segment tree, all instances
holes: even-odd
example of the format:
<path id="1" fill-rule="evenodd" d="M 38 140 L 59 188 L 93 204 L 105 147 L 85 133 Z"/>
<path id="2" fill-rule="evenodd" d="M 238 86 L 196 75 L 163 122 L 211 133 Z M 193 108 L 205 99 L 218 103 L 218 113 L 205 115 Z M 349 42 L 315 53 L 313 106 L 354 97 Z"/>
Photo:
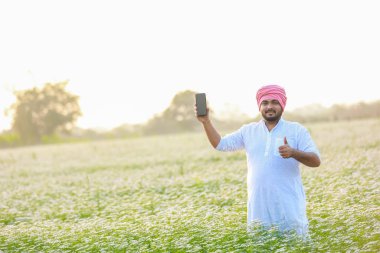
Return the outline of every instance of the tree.
<path id="1" fill-rule="evenodd" d="M 149 121 L 145 127 L 145 131 L 143 132 L 157 134 L 164 133 L 168 133 L 188 131 L 194 130 L 199 124 L 196 119 L 194 113 L 194 107 L 195 101 L 194 97 L 196 92 L 190 90 L 186 90 L 176 94 L 172 100 L 168 108 L 161 113 L 157 115 Z"/>
<path id="2" fill-rule="evenodd" d="M 80 115 L 82 115 L 78 102 L 79 97 L 70 93 L 65 90 L 67 82 L 60 82 L 55 84 L 49 83 L 45 84 L 43 88 L 34 88 L 22 91 L 17 91 L 14 93 L 17 100 L 10 108 L 14 115 L 12 129 L 19 134 L 23 142 L 28 143 L 32 143 L 39 142 L 44 135 L 50 135 L 58 133 L 68 133 L 73 127 L 75 122 Z"/>

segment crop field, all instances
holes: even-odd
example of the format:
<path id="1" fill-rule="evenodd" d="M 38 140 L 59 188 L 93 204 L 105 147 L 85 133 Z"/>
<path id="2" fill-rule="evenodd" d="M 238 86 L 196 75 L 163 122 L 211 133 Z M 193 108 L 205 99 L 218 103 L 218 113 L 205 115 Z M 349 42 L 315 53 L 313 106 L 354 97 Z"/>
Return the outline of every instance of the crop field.
<path id="1" fill-rule="evenodd" d="M 310 224 L 311 241 L 303 241 L 296 237 L 279 233 L 275 230 L 263 230 L 258 227 L 251 233 L 247 233 L 246 220 L 246 163 L 244 151 L 229 153 L 218 152 L 211 147 L 204 133 L 200 133 L 146 137 L 132 139 L 99 141 L 84 143 L 44 145 L 0 150 L 0 251 L 5 252 L 380 252 L 380 119 L 345 122 L 307 124 L 308 128 L 322 155 L 322 165 L 318 168 L 302 167 L 302 177 L 307 198 L 307 212 Z"/>

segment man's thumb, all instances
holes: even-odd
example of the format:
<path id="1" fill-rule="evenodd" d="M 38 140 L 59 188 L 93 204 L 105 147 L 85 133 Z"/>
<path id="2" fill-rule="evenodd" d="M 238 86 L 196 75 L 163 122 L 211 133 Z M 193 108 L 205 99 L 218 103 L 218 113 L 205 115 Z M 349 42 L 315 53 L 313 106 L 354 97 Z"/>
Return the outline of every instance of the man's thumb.
<path id="1" fill-rule="evenodd" d="M 286 137 L 284 137 L 284 143 L 285 145 L 288 144 Z"/>

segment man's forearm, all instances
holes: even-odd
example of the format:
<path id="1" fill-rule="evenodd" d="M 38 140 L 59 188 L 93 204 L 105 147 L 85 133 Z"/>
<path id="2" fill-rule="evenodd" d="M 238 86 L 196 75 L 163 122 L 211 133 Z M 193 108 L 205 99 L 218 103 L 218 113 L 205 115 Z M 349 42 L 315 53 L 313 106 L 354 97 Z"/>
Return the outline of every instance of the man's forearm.
<path id="1" fill-rule="evenodd" d="M 293 152 L 292 158 L 293 158 L 305 165 L 311 167 L 318 167 L 320 164 L 320 160 L 318 156 L 314 153 L 310 152 L 304 152 L 297 150 L 294 149 Z"/>
<path id="2" fill-rule="evenodd" d="M 214 148 L 216 148 L 218 145 L 221 139 L 221 137 L 219 133 L 217 131 L 212 124 L 210 120 L 206 120 L 208 121 L 202 122 L 202 123 L 209 141 Z"/>

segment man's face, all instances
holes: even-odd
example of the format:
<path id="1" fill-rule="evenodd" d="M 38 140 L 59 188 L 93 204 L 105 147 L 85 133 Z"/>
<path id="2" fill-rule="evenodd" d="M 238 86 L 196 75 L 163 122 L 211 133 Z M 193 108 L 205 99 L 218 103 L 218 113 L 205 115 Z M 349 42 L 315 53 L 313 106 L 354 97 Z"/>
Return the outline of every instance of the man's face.
<path id="1" fill-rule="evenodd" d="M 263 100 L 260 106 L 260 111 L 263 117 L 266 121 L 273 122 L 277 121 L 281 118 L 282 112 L 282 108 L 280 104 L 277 100 Z"/>

